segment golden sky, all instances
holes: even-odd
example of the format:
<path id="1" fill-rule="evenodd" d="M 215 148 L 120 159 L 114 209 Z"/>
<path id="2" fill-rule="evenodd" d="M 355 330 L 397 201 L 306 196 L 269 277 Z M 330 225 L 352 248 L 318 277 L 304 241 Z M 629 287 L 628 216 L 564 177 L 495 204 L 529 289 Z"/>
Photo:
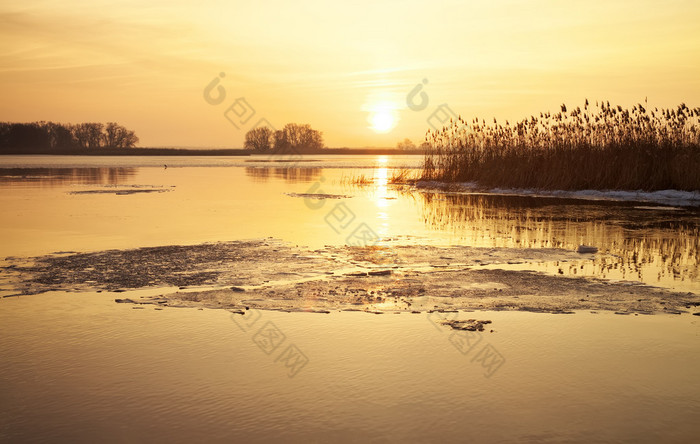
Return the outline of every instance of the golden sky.
<path id="1" fill-rule="evenodd" d="M 442 104 L 465 117 L 515 119 L 557 108 L 560 103 L 581 104 L 586 99 L 604 99 L 627 106 L 648 99 L 651 106 L 700 105 L 700 2 L 693 0 L 648 1 L 640 0 L 410 1 L 357 0 L 353 2 L 260 0 L 252 1 L 29 1 L 0 4 L 0 121 L 116 121 L 136 131 L 142 146 L 242 147 L 245 131 L 264 118 L 278 129 L 288 122 L 306 123 L 323 132 L 328 147 L 393 146 L 407 136 L 419 144 L 429 126 L 426 119 Z M 223 114 L 241 96 L 256 112 L 237 130 Z M 215 106 L 204 100 L 203 89 L 222 72 L 226 99 Z M 426 78 L 427 107 L 420 110 L 408 109 L 405 96 Z"/>

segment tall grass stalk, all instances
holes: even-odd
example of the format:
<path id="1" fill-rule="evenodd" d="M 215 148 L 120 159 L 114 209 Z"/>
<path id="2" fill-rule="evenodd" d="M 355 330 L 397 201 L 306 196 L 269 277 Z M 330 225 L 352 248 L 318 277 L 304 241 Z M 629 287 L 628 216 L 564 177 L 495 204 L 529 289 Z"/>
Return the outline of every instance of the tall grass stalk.
<path id="1" fill-rule="evenodd" d="M 558 113 L 541 113 L 512 124 L 506 121 L 501 125 L 495 118 L 492 124 L 478 118 L 468 122 L 460 117 L 439 131 L 428 131 L 426 137 L 429 147 L 424 160 L 422 179 L 449 182 L 475 182 L 482 186 L 571 190 L 594 189 L 629 190 L 652 190 L 674 189 L 690 191 L 700 190 L 700 108 L 690 109 L 684 103 L 673 109 L 647 109 L 646 105 L 636 104 L 631 111 L 607 102 L 598 102 L 592 107 L 586 99 L 585 106 L 569 110 L 563 105 Z"/>

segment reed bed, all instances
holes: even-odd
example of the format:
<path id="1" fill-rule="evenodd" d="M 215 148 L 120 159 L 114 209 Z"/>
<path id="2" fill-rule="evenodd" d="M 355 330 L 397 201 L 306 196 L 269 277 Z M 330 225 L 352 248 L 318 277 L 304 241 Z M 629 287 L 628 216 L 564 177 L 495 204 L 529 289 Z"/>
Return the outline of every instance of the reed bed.
<path id="1" fill-rule="evenodd" d="M 364 174 L 355 175 L 350 177 L 343 176 L 339 182 L 343 185 L 349 185 L 358 186 L 362 187 L 371 185 L 375 182 L 373 178 Z"/>
<path id="2" fill-rule="evenodd" d="M 439 131 L 428 131 L 426 138 L 429 146 L 426 152 L 421 179 L 448 182 L 476 182 L 479 186 L 496 187 L 577 190 L 589 189 L 608 190 L 640 190 L 649 191 L 671 189 L 690 191 L 700 190 L 700 108 L 690 109 L 684 103 L 673 109 L 648 109 L 646 103 L 636 105 L 630 110 L 601 101 L 592 106 L 587 99 L 584 106 L 569 110 L 563 103 L 560 112 L 539 114 L 514 123 L 473 119 L 470 123 L 460 117 Z"/>
<path id="3" fill-rule="evenodd" d="M 415 170 L 404 168 L 393 169 L 391 175 L 388 180 L 388 184 L 404 184 L 414 182 L 417 174 Z"/>

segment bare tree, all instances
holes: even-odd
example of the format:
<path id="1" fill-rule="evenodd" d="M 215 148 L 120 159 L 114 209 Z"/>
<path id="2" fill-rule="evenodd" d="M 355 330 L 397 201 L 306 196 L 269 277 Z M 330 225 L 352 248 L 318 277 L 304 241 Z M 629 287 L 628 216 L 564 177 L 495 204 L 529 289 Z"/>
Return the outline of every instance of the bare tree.
<path id="1" fill-rule="evenodd" d="M 290 144 L 285 136 L 285 132 L 282 130 L 278 130 L 274 132 L 273 140 L 274 138 L 273 145 L 273 150 L 278 153 L 290 151 Z"/>
<path id="2" fill-rule="evenodd" d="M 119 125 L 114 122 L 108 122 L 105 127 L 104 142 L 104 147 L 115 147 L 117 144 L 118 135 L 119 129 Z"/>
<path id="3" fill-rule="evenodd" d="M 6 151 L 11 150 L 20 150 L 28 152 L 50 152 L 75 149 L 95 149 L 104 147 L 117 148 L 132 148 L 139 140 L 135 133 L 113 122 L 104 125 L 100 123 L 82 123 L 74 125 L 40 121 L 42 122 L 21 123 L 0 122 L 0 150 Z"/>
<path id="4" fill-rule="evenodd" d="M 89 143 L 89 131 L 87 125 L 83 123 L 81 124 L 71 125 L 71 130 L 73 137 L 80 148 L 87 148 Z"/>
<path id="5" fill-rule="evenodd" d="M 47 132 L 49 136 L 50 144 L 50 148 L 55 150 L 60 149 L 65 149 L 74 148 L 76 144 L 76 141 L 73 136 L 69 127 L 51 122 L 48 122 L 45 126 Z"/>
<path id="6" fill-rule="evenodd" d="M 93 149 L 101 147 L 103 138 L 102 130 L 104 126 L 102 123 L 82 123 L 73 126 L 72 129 L 73 135 L 81 148 L 86 148 Z"/>
<path id="7" fill-rule="evenodd" d="M 274 151 L 293 151 L 297 152 L 318 150 L 324 147 L 322 134 L 320 131 L 314 130 L 307 124 L 302 125 L 291 123 L 286 125 L 282 130 L 275 132 Z"/>
<path id="8" fill-rule="evenodd" d="M 246 133 L 245 138 L 244 147 L 247 149 L 251 149 L 260 152 L 264 152 L 268 151 L 272 148 L 273 140 L 273 131 L 267 127 L 259 127 L 251 130 Z"/>
<path id="9" fill-rule="evenodd" d="M 102 141 L 103 137 L 102 132 L 104 125 L 101 123 L 86 123 L 88 130 L 88 148 L 93 149 L 100 148 L 102 145 Z"/>
<path id="10" fill-rule="evenodd" d="M 400 150 L 412 150 L 416 149 L 416 146 L 410 139 L 406 138 L 402 141 L 397 143 L 397 149 Z"/>
<path id="11" fill-rule="evenodd" d="M 113 148 L 131 148 L 139 141 L 138 137 L 136 137 L 134 132 L 128 130 L 124 127 L 113 122 L 108 122 L 105 127 L 105 131 L 102 137 L 103 141 L 103 146 Z"/>
<path id="12" fill-rule="evenodd" d="M 123 128 L 123 132 L 120 141 L 120 148 L 132 148 L 139 142 L 139 138 L 136 136 L 134 131 L 128 130 L 125 128 Z"/>

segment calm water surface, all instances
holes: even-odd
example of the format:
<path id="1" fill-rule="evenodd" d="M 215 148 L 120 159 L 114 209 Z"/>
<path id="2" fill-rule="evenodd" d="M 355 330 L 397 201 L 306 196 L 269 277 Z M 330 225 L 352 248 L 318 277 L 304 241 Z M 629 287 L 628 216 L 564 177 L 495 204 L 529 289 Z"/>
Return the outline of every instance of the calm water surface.
<path id="1" fill-rule="evenodd" d="M 252 329 L 244 332 L 225 311 L 168 308 L 136 310 L 112 301 L 116 295 L 100 294 L 51 294 L 0 300 L 0 441 L 103 442 L 461 442 L 692 442 L 700 430 L 697 419 L 700 414 L 700 319 L 691 315 L 619 316 L 610 313 L 563 315 L 510 312 L 460 313 L 461 317 L 492 319 L 495 333 L 484 333 L 474 350 L 464 354 L 452 345 L 450 331 L 436 328 L 427 315 L 344 313 L 319 314 L 264 312 Z M 256 330 L 264 322 L 273 322 L 286 337 L 282 347 L 292 343 L 308 357 L 308 363 L 291 379 L 277 352 L 268 355 L 252 341 Z M 506 359 L 488 379 L 484 365 L 473 358 L 488 343 Z"/>
<path id="2" fill-rule="evenodd" d="M 435 326 L 428 314 L 375 315 L 339 312 L 330 315 L 264 312 L 254 329 L 242 330 L 225 311 L 184 309 L 138 310 L 112 301 L 125 294 L 61 293 L 0 299 L 0 442 L 111 442 L 158 441 L 179 442 L 462 442 L 470 440 L 485 442 L 692 442 L 700 432 L 700 318 L 691 315 L 619 316 L 610 313 L 563 315 L 498 312 L 462 313 L 458 316 L 493 320 L 494 333 L 485 333 L 473 350 L 465 354 L 454 346 L 452 332 Z M 221 241 L 272 236 L 310 247 L 345 244 L 354 227 L 364 223 L 378 234 L 381 245 L 412 244 L 575 248 L 580 244 L 597 245 L 602 251 L 596 258 L 564 263 L 498 265 L 546 272 L 638 281 L 686 291 L 699 291 L 699 210 L 625 203 L 475 194 L 405 192 L 387 184 L 396 168 L 417 168 L 421 157 L 349 156 L 311 156 L 294 165 L 268 158 L 143 158 L 15 156 L 0 158 L 0 257 Z M 259 326 L 272 322 L 308 359 L 308 364 L 291 379 L 277 352 L 267 354 L 252 340 Z M 488 344 L 506 360 L 491 377 L 476 356 Z M 350 196 L 342 199 L 307 200 L 293 193 L 323 193 Z M 352 185 L 349 179 L 363 175 L 374 182 L 367 186 Z M 338 224 L 339 211 L 351 216 Z"/>
<path id="3" fill-rule="evenodd" d="M 0 227 L 0 257 L 44 254 L 59 251 L 92 251 L 117 248 L 209 242 L 271 236 L 311 248 L 345 244 L 357 227 L 366 223 L 386 245 L 410 243 L 494 247 L 551 247 L 573 249 L 582 244 L 597 246 L 601 253 L 593 259 L 566 263 L 510 264 L 510 268 L 533 269 L 550 273 L 636 281 L 683 291 L 700 290 L 700 209 L 634 203 L 517 196 L 432 192 L 406 192 L 389 185 L 390 178 L 401 168 L 417 169 L 423 159 L 419 156 L 307 156 L 293 164 L 266 156 L 212 158 L 8 156 L 0 158 Z M 319 200 L 295 196 L 295 194 L 316 193 L 343 195 L 347 198 Z M 373 182 L 366 186 L 353 185 L 350 180 L 361 176 Z"/>

